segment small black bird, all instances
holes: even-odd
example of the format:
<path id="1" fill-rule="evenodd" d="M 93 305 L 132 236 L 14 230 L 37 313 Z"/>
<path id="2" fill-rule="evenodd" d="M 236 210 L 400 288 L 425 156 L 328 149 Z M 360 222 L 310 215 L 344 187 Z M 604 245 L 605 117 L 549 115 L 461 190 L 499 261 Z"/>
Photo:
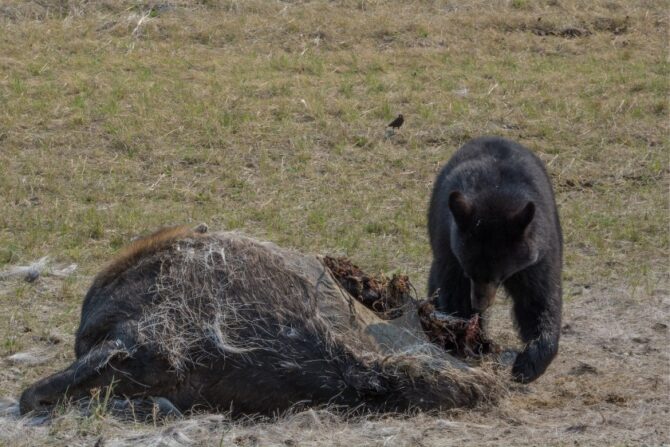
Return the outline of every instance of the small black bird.
<path id="1" fill-rule="evenodd" d="M 390 123 L 389 123 L 387 127 L 394 128 L 398 128 L 398 129 L 402 126 L 404 122 L 404 118 L 402 114 L 400 114 Z"/>

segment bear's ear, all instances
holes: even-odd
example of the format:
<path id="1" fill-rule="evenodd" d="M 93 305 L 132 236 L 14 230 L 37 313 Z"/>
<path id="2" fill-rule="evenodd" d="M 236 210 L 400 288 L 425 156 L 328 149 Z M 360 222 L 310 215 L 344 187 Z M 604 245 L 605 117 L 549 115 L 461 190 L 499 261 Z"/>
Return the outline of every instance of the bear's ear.
<path id="1" fill-rule="evenodd" d="M 452 191 L 449 196 L 449 207 L 459 228 L 462 230 L 468 229 L 472 219 L 472 207 L 468 202 L 465 196 L 459 191 Z"/>
<path id="2" fill-rule="evenodd" d="M 535 213 L 535 204 L 530 200 L 521 210 L 517 212 L 511 217 L 511 221 L 515 229 L 521 232 L 523 232 L 533 220 Z"/>

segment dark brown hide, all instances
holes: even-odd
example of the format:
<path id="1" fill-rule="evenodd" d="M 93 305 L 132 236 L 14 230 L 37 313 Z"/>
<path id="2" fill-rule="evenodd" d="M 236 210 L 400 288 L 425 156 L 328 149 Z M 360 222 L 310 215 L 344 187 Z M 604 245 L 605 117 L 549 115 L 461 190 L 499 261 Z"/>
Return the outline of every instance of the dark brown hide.
<path id="1" fill-rule="evenodd" d="M 232 233 L 205 234 L 185 232 L 174 238 L 158 232 L 160 241 L 140 241 L 117 262 L 103 271 L 86 295 L 75 345 L 76 359 L 70 367 L 32 385 L 21 395 L 21 412 L 45 409 L 65 398 L 79 399 L 89 396 L 92 390 L 114 383 L 113 393 L 133 399 L 159 397 L 171 401 L 179 410 L 202 409 L 231 411 L 235 414 L 271 414 L 298 405 L 333 405 L 382 411 L 470 406 L 495 396 L 498 386 L 494 376 L 487 371 L 473 369 L 449 356 L 425 339 L 415 310 L 395 321 L 383 321 L 340 287 L 319 257 L 304 255 Z"/>

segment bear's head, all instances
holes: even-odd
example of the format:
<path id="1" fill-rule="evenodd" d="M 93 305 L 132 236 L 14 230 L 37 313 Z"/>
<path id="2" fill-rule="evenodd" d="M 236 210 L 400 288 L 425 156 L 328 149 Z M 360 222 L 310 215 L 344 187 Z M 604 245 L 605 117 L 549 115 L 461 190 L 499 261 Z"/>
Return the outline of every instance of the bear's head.
<path id="1" fill-rule="evenodd" d="M 498 193 L 468 197 L 459 191 L 452 191 L 449 196 L 449 206 L 455 225 L 451 225 L 451 249 L 458 260 L 465 275 L 471 280 L 471 304 L 474 309 L 483 311 L 493 303 L 497 288 L 513 275 L 537 262 L 539 254 L 535 240 L 536 207 L 533 201 L 518 198 L 513 195 Z"/>

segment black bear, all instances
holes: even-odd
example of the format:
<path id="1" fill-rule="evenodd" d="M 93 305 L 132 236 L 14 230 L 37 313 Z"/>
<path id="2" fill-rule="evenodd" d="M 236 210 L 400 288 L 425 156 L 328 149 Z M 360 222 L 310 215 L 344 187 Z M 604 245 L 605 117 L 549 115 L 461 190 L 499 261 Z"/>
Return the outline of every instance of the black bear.
<path id="1" fill-rule="evenodd" d="M 467 318 L 484 311 L 492 304 L 498 287 L 502 285 L 513 299 L 513 315 L 521 338 L 526 344 L 524 350 L 517 356 L 512 371 L 514 379 L 527 384 L 542 375 L 557 353 L 560 333 L 562 300 L 561 283 L 562 259 L 562 234 L 551 183 L 540 159 L 518 143 L 497 137 L 484 137 L 472 140 L 459 149 L 442 169 L 435 182 L 428 213 L 428 228 L 433 257 L 428 286 L 429 295 L 438 294 L 438 305 L 444 312 Z"/>

